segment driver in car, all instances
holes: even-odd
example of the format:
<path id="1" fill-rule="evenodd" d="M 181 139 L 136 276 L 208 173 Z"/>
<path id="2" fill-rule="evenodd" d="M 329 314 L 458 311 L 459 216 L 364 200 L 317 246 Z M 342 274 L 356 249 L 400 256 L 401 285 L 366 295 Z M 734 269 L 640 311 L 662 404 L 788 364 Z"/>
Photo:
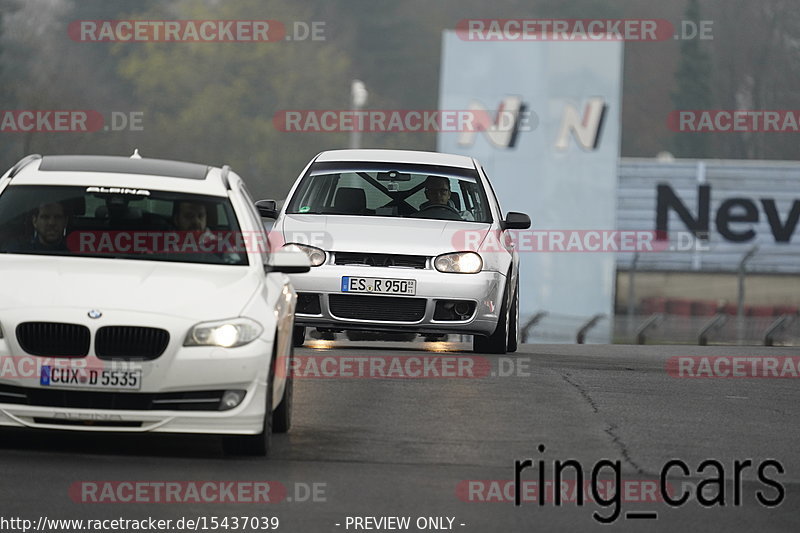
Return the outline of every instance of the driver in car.
<path id="1" fill-rule="evenodd" d="M 451 192 L 448 178 L 436 176 L 428 176 L 425 183 L 425 194 L 428 201 L 421 205 L 419 209 L 424 209 L 428 207 L 436 205 L 447 206 L 454 208 L 451 202 Z"/>
<path id="2" fill-rule="evenodd" d="M 451 199 L 450 179 L 440 176 L 428 176 L 425 182 L 425 193 L 427 200 L 420 207 L 420 211 L 429 210 L 440 208 L 449 210 L 459 215 L 459 220 L 473 220 L 471 213 L 467 212 L 459 212 Z"/>
<path id="3" fill-rule="evenodd" d="M 4 252 L 59 252 L 68 251 L 66 239 L 66 229 L 68 215 L 64 206 L 58 202 L 46 202 L 38 205 L 33 211 L 30 220 L 33 227 L 33 238 L 21 238 L 8 243 L 0 248 Z"/>
<path id="4" fill-rule="evenodd" d="M 67 222 L 67 216 L 64 206 L 60 203 L 54 202 L 39 205 L 34 214 L 32 220 L 35 232 L 34 238 L 30 246 L 30 250 L 43 251 L 67 251 L 67 246 L 65 240 L 65 234 Z"/>

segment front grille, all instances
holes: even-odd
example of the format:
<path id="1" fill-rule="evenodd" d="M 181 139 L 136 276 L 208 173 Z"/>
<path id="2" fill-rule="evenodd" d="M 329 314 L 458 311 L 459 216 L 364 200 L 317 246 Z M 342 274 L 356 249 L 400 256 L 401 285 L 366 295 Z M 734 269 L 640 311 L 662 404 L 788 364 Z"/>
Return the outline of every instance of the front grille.
<path id="1" fill-rule="evenodd" d="M 330 294 L 329 299 L 329 306 L 332 315 L 341 318 L 358 319 L 380 321 L 417 322 L 425 316 L 426 300 L 421 298 L 395 297 L 372 296 L 366 295 L 348 295 Z"/>
<path id="2" fill-rule="evenodd" d="M 296 313 L 300 314 L 321 315 L 320 295 L 316 293 L 303 293 L 301 292 L 297 294 L 298 298 L 296 308 Z"/>
<path id="3" fill-rule="evenodd" d="M 122 410 L 168 410 L 191 411 L 218 411 L 224 390 L 162 393 L 144 393 L 122 392 L 89 391 L 37 388 L 28 388 L 4 385 L 0 385 L 0 403 L 17 404 L 44 407 Z"/>
<path id="4" fill-rule="evenodd" d="M 363 265 L 379 267 L 402 267 L 420 269 L 426 269 L 427 258 L 424 256 L 406 255 L 342 252 L 335 252 L 334 264 L 339 265 Z"/>
<path id="5" fill-rule="evenodd" d="M 54 357 L 82 357 L 88 354 L 90 342 L 90 332 L 87 327 L 77 324 L 49 322 L 26 322 L 18 325 L 16 329 L 16 337 L 22 349 L 32 355 Z"/>
<path id="6" fill-rule="evenodd" d="M 156 328 L 127 326 L 107 326 L 99 329 L 96 334 L 95 341 L 95 352 L 99 359 L 126 359 L 151 360 L 160 356 L 167 347 L 169 340 L 169 333 L 165 330 Z"/>

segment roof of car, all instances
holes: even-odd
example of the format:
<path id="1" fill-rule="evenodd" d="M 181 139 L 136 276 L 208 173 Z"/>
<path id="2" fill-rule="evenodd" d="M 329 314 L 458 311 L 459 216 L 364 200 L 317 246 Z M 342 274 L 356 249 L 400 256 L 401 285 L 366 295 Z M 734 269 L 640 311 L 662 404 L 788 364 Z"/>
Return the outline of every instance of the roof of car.
<path id="1" fill-rule="evenodd" d="M 356 161 L 361 162 L 385 162 L 419 164 L 437 165 L 462 168 L 474 169 L 475 166 L 471 157 L 459 155 L 434 152 L 403 150 L 369 149 L 350 149 L 346 150 L 335 150 L 323 152 L 317 157 L 316 162 Z"/>
<path id="2" fill-rule="evenodd" d="M 57 156 L 44 156 L 38 169 L 40 171 L 83 172 L 95 172 L 133 174 L 173 177 L 201 180 L 206 178 L 210 166 L 200 164 L 167 160 L 143 158 L 135 159 L 119 156 L 59 155 Z"/>
<path id="3" fill-rule="evenodd" d="M 156 190 L 162 190 L 219 196 L 226 196 L 229 188 L 229 179 L 235 176 L 233 172 L 223 172 L 223 169 L 202 164 L 146 158 L 136 159 L 114 156 L 29 156 L 26 163 L 13 171 L 12 185 L 42 185 L 131 187 Z"/>

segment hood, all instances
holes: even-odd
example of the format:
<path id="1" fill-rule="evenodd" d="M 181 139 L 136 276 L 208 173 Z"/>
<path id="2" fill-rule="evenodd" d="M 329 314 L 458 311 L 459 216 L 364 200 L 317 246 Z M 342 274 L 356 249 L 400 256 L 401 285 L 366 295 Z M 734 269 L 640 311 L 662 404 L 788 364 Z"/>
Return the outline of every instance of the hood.
<path id="1" fill-rule="evenodd" d="M 490 225 L 486 223 L 408 218 L 350 216 L 334 215 L 285 215 L 280 229 L 285 242 L 297 242 L 311 245 L 332 251 L 365 252 L 435 256 L 443 253 L 464 250 L 465 234 L 479 235 L 482 241 Z"/>
<path id="2" fill-rule="evenodd" d="M 253 270 L 245 266 L 187 264 L 154 261 L 2 254 L 0 258 L 0 309 L 34 309 L 40 307 L 50 310 L 58 308 L 82 309 L 84 314 L 90 310 L 137 312 L 174 316 L 198 320 L 210 320 L 238 316 L 263 279 Z"/>

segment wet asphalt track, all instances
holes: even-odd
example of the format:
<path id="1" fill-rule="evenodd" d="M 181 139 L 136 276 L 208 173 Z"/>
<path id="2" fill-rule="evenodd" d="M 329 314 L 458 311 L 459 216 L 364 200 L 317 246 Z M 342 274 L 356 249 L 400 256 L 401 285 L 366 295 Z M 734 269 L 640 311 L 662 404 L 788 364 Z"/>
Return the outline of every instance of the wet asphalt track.
<path id="1" fill-rule="evenodd" d="M 294 428 L 287 436 L 276 436 L 271 460 L 223 457 L 218 438 L 204 437 L 0 431 L 0 518 L 87 518 L 170 519 L 207 517 L 242 516 L 277 516 L 280 531 L 291 533 L 366 531 L 347 526 L 347 517 L 405 516 L 411 519 L 409 531 L 416 531 L 419 517 L 450 517 L 453 530 L 467 532 L 602 531 L 800 531 L 800 382 L 796 379 L 679 379 L 667 373 L 668 358 L 679 355 L 797 356 L 797 348 L 525 345 L 513 357 L 481 356 L 472 368 L 482 377 L 401 379 L 307 378 L 295 380 Z M 288 491 L 285 499 L 275 503 L 84 503 L 68 490 L 78 481 L 277 481 Z M 506 500 L 513 492 L 501 492 L 514 477 L 514 460 L 544 460 L 546 479 L 552 479 L 552 461 L 579 460 L 587 479 L 599 460 L 619 461 L 622 481 L 632 487 L 619 506 L 525 501 L 518 507 Z M 436 343 L 313 342 L 296 353 L 306 365 L 323 357 L 470 357 L 467 344 Z M 690 470 L 688 477 L 677 469 L 671 470 L 668 483 L 692 494 L 687 503 L 674 509 L 639 492 L 657 485 L 662 467 L 672 458 L 682 459 Z M 697 473 L 706 458 L 720 461 L 726 481 L 724 506 L 702 507 L 696 498 L 698 482 L 717 475 L 713 468 Z M 758 480 L 756 467 L 770 458 L 781 462 L 784 474 L 768 468 L 765 473 L 785 490 L 782 504 L 769 508 L 757 503 L 756 491 L 769 500 L 778 499 L 778 490 Z M 740 505 L 734 505 L 734 461 L 750 459 L 755 466 L 744 469 Z M 620 518 L 605 527 L 592 518 L 595 510 L 608 517 L 617 508 Z M 630 512 L 655 512 L 658 518 L 635 518 Z M 537 469 L 524 470 L 522 480 L 536 480 Z M 307 494 L 316 482 L 317 498 Z"/>

